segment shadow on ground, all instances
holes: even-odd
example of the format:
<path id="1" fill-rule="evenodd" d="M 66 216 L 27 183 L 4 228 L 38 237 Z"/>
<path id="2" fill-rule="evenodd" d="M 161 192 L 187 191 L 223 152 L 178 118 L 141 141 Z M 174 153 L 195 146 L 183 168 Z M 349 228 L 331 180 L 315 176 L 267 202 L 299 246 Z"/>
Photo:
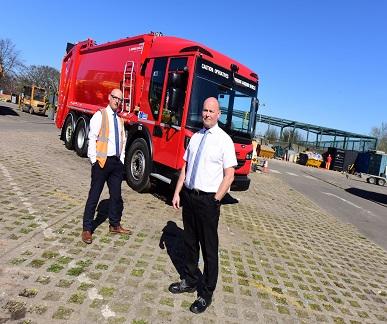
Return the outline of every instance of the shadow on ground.
<path id="1" fill-rule="evenodd" d="M 180 278 L 180 280 L 185 279 L 184 270 L 185 262 L 184 239 L 184 230 L 177 226 L 177 224 L 173 221 L 168 221 L 165 227 L 163 228 L 159 243 L 159 247 L 166 250 Z M 198 282 L 197 288 L 198 292 L 201 292 L 203 287 L 202 282 L 202 278 L 203 274 L 199 268 L 197 268 L 197 272 Z"/>
<path id="2" fill-rule="evenodd" d="M 161 181 L 155 180 L 152 184 L 151 188 L 149 191 L 149 193 L 166 204 L 170 206 L 172 206 L 172 201 L 174 190 L 174 186 L 172 186 L 168 184 Z"/>
<path id="3" fill-rule="evenodd" d="M 352 194 L 357 196 L 368 200 L 379 204 L 383 206 L 387 207 L 387 195 L 385 194 L 375 192 L 361 189 L 357 188 L 349 188 L 344 190 L 351 194 Z"/>
<path id="4" fill-rule="evenodd" d="M 108 199 L 103 199 L 105 200 L 101 200 L 98 205 L 96 211 L 97 214 L 93 221 L 93 232 L 102 224 L 109 218 L 109 208 L 110 200 Z M 123 202 L 121 199 L 121 210 L 123 210 Z"/>
<path id="5" fill-rule="evenodd" d="M 0 104 L 0 116 L 6 116 L 4 115 L 15 116 L 19 116 L 19 114 L 11 108 Z"/>
<path id="6" fill-rule="evenodd" d="M 163 229 L 159 244 L 159 247 L 166 250 L 173 264 L 181 279 L 183 279 L 184 261 L 184 239 L 183 235 L 184 231 L 179 227 L 178 227 L 176 223 L 172 221 L 168 221 L 166 225 Z"/>

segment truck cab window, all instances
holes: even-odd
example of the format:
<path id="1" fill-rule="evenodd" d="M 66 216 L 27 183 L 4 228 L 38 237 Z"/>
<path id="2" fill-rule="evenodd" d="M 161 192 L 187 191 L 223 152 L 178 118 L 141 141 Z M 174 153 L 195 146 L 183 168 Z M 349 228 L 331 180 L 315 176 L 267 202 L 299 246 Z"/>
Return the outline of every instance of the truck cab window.
<path id="1" fill-rule="evenodd" d="M 153 68 L 152 73 L 149 94 L 149 101 L 152 113 L 155 120 L 158 120 L 160 111 L 161 102 L 163 86 L 167 62 L 167 58 L 159 58 L 154 60 Z"/>
<path id="2" fill-rule="evenodd" d="M 176 126 L 180 126 L 183 113 L 183 110 L 186 94 L 188 76 L 188 72 L 186 70 L 187 60 L 186 56 L 182 58 L 172 58 L 169 65 L 168 72 L 168 79 L 165 99 L 165 103 L 163 112 L 162 121 Z"/>

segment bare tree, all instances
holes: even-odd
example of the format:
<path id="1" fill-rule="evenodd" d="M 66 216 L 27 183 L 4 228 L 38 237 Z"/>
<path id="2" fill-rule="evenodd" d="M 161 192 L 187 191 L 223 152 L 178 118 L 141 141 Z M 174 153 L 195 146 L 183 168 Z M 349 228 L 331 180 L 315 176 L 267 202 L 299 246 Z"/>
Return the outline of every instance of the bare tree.
<path id="1" fill-rule="evenodd" d="M 288 129 L 284 129 L 282 133 L 282 139 L 280 139 L 284 142 L 288 142 L 297 143 L 302 141 L 303 140 L 302 135 L 296 130 L 290 129 L 286 128 Z"/>
<path id="2" fill-rule="evenodd" d="M 371 131 L 371 136 L 377 137 L 378 141 L 377 149 L 382 151 L 387 152 L 387 123 L 382 122 L 381 127 L 373 127 Z"/>
<path id="3" fill-rule="evenodd" d="M 13 76 L 5 75 L 1 78 L 0 79 L 0 89 L 4 91 L 6 93 L 18 93 L 20 89 L 17 77 Z"/>
<path id="4" fill-rule="evenodd" d="M 0 88 L 10 93 L 17 91 L 17 76 L 19 72 L 24 66 L 20 57 L 20 52 L 16 50 L 15 46 L 10 39 L 0 39 Z"/>
<path id="5" fill-rule="evenodd" d="M 52 67 L 43 65 L 43 66 L 32 65 L 24 69 L 24 70 L 20 78 L 21 82 L 31 85 L 33 84 L 39 87 L 43 88 L 49 93 L 57 93 L 58 91 L 59 82 L 60 74 L 58 70 Z"/>
<path id="6" fill-rule="evenodd" d="M 276 129 L 274 128 L 268 128 L 266 132 L 265 131 L 265 136 L 266 140 L 270 141 L 268 142 L 273 142 L 277 141 L 279 136 L 278 137 L 278 133 Z"/>
<path id="7" fill-rule="evenodd" d="M 9 39 L 0 39 L 0 61 L 1 69 L 0 67 L 1 72 L 0 76 L 7 77 L 5 76 L 11 77 L 15 77 L 23 66 L 24 66 L 20 57 L 20 53 L 15 47 L 14 43 Z"/>

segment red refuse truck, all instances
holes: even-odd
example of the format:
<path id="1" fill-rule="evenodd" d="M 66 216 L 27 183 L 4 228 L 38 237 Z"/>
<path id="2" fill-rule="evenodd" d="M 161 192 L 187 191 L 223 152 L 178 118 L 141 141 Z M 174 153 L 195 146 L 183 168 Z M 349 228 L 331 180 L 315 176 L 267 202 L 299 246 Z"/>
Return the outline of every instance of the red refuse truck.
<path id="1" fill-rule="evenodd" d="M 249 175 L 252 155 L 252 139 L 255 127 L 258 104 L 257 96 L 258 76 L 252 70 L 232 59 L 199 43 L 174 37 L 164 36 L 159 33 L 150 33 L 98 45 L 91 39 L 74 44 L 68 44 L 62 64 L 56 120 L 56 126 L 61 129 L 61 137 L 67 149 L 74 149 L 79 156 L 86 156 L 88 142 L 89 120 L 95 112 L 106 106 L 108 95 L 114 87 L 122 89 L 124 99 L 120 113 L 125 122 L 127 138 L 125 168 L 126 181 L 130 187 L 139 192 L 147 190 L 153 177 L 168 183 L 175 182 L 183 163 L 182 157 L 191 137 L 202 125 L 201 111 L 204 100 L 211 96 L 218 98 L 221 108 L 221 117 L 218 125 L 227 132 L 234 141 L 238 164 L 231 190 L 247 190 L 250 183 Z"/>

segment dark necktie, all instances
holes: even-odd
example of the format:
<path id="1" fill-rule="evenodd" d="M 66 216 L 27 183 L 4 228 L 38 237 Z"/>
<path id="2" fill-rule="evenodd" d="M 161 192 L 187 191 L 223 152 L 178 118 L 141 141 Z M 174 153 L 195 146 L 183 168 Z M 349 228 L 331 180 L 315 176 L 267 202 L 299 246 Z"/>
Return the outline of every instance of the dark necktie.
<path id="1" fill-rule="evenodd" d="M 114 112 L 113 115 L 114 122 L 115 140 L 116 156 L 119 157 L 120 157 L 119 148 L 119 136 L 118 127 L 117 116 L 117 112 Z"/>
<path id="2" fill-rule="evenodd" d="M 205 131 L 204 135 L 203 135 L 196 154 L 193 165 L 189 183 L 189 188 L 191 189 L 195 188 L 195 179 L 197 174 L 200 158 L 201 155 L 204 148 L 204 146 L 208 132 L 208 130 L 205 130 Z"/>

